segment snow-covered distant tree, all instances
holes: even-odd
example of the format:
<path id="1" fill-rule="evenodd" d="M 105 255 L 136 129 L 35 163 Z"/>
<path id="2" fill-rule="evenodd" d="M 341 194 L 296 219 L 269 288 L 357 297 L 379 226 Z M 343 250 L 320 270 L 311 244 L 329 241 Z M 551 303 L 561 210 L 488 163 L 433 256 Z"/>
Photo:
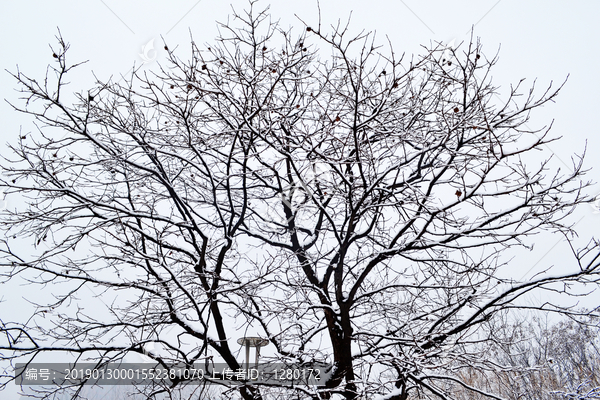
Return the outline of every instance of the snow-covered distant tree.
<path id="1" fill-rule="evenodd" d="M 465 370 L 460 378 L 486 390 L 497 394 L 502 398 L 513 400 L 577 400 L 600 399 L 600 327 L 597 319 L 582 320 L 568 319 L 552 325 L 538 318 L 528 322 L 506 323 L 493 334 L 494 340 L 479 346 L 480 355 L 499 368 Z M 457 400 L 475 400 L 486 398 L 479 394 L 471 392 L 458 385 L 454 385 L 453 389 Z"/>
<path id="2" fill-rule="evenodd" d="M 409 60 L 378 44 L 371 33 L 350 36 L 347 26 L 302 25 L 300 33 L 282 29 L 252 3 L 248 11 L 220 26 L 222 37 L 204 47 L 194 43 L 187 61 L 168 43 L 169 64 L 153 74 L 139 72 L 124 82 L 100 82 L 68 103 L 64 94 L 71 69 L 66 44 L 60 36 L 46 79 L 38 80 L 16 71 L 25 102 L 14 106 L 37 120 L 38 131 L 22 134 L 12 145 L 13 155 L 3 163 L 2 189 L 23 199 L 22 207 L 2 211 L 2 277 L 15 282 L 21 275 L 55 294 L 32 315 L 16 321 L 2 320 L 0 349 L 2 360 L 35 360 L 46 353 L 74 355 L 101 362 L 140 353 L 167 365 L 211 361 L 226 363 L 233 370 L 243 367 L 244 355 L 235 339 L 251 335 L 269 339 L 262 361 L 299 363 L 317 361 L 333 364 L 332 374 L 324 386 L 267 387 L 249 384 L 236 392 L 242 398 L 366 399 L 453 398 L 445 389 L 450 381 L 481 395 L 484 391 L 463 380 L 462 370 L 490 368 L 491 364 L 471 354 L 470 342 L 494 340 L 490 332 L 504 310 L 519 311 L 521 297 L 531 292 L 572 293 L 581 284 L 598 284 L 597 244 L 574 254 L 571 272 L 550 271 L 526 282 L 500 278 L 497 272 L 505 263 L 500 254 L 509 247 L 528 244 L 528 236 L 547 230 L 568 236 L 572 233 L 564 218 L 583 201 L 582 158 L 574 158 L 573 172 L 555 171 L 537 155 L 550 140 L 547 127 L 533 132 L 526 125 L 530 112 L 555 99 L 558 89 L 548 88 L 539 94 L 518 84 L 501 97 L 490 81 L 495 58 L 486 58 L 479 42 L 465 43 L 449 51 L 441 45 Z M 546 301 L 528 308 L 560 313 L 576 312 Z"/>

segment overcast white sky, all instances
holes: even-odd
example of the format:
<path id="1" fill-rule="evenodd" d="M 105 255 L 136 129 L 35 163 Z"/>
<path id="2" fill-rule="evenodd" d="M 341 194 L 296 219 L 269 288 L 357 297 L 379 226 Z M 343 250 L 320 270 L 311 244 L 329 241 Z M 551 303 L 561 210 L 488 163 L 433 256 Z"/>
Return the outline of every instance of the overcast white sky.
<path id="1" fill-rule="evenodd" d="M 531 84 L 536 77 L 541 88 L 553 81 L 558 84 L 571 75 L 557 101 L 534 114 L 530 127 L 540 127 L 554 120 L 553 135 L 564 137 L 547 149 L 568 165 L 572 153 L 583 151 L 587 139 L 587 167 L 593 168 L 588 178 L 599 182 L 600 171 L 598 114 L 600 85 L 599 67 L 600 63 L 600 1 L 523 1 L 509 0 L 458 1 L 373 0 L 320 0 L 324 25 L 347 19 L 352 11 L 352 29 L 376 30 L 381 41 L 388 35 L 396 52 L 417 53 L 420 47 L 437 41 L 458 43 L 469 38 L 473 25 L 474 35 L 481 38 L 486 56 L 491 56 L 500 48 L 499 61 L 493 74 L 495 84 L 505 86 L 524 78 Z M 198 43 L 210 42 L 216 35 L 215 20 L 225 21 L 231 9 L 228 1 L 215 0 L 141 1 L 92 0 L 81 2 L 63 1 L 2 1 L 0 23 L 0 98 L 16 101 L 15 82 L 4 70 L 15 71 L 17 66 L 32 77 L 42 78 L 47 65 L 53 62 L 49 44 L 54 45 L 58 27 L 71 48 L 69 59 L 74 62 L 88 60 L 70 86 L 71 91 L 85 91 L 93 82 L 92 70 L 101 79 L 128 73 L 133 65 L 142 63 L 143 47 L 153 40 L 154 51 L 146 51 L 148 69 L 165 59 L 161 35 L 171 48 L 188 45 L 190 32 Z M 570 259 L 565 256 L 566 246 L 557 245 L 561 238 L 544 236 L 537 244 L 534 253 L 519 256 L 517 272 L 530 275 L 552 263 L 568 263 Z M 270 8 L 274 19 L 281 19 L 283 26 L 300 25 L 294 14 L 309 24 L 315 25 L 318 17 L 317 0 L 302 1 L 273 1 Z M 15 140 L 21 125 L 24 131 L 34 130 L 31 120 L 15 112 L 3 101 L 0 105 L 1 154 L 5 152 L 4 142 Z M 583 243 L 593 235 L 599 236 L 600 214 L 591 207 L 584 206 L 572 218 Z M 235 0 L 232 4 L 241 11 L 248 2 Z M 15 291 L 1 288 L 0 293 L 14 295 Z M 3 393 L 2 398 L 17 398 L 17 394 Z M 5 303 L 0 303 L 0 317 L 6 312 Z M 270 2 L 261 0 L 258 6 L 266 6 Z M 188 58 L 181 51 L 180 58 Z"/>

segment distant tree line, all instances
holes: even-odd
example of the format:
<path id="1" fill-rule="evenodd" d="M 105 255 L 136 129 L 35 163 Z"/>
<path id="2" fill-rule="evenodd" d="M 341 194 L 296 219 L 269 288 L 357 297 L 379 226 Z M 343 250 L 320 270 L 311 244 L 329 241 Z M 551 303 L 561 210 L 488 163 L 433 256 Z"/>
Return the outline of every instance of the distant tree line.
<path id="1" fill-rule="evenodd" d="M 498 398 L 514 400 L 577 400 L 600 399 L 600 331 L 597 320 L 593 319 L 584 321 L 569 319 L 553 324 L 537 318 L 529 322 L 523 321 L 506 325 L 496 333 L 494 340 L 488 341 L 475 355 L 486 359 L 495 372 L 471 369 L 460 374 L 463 382 L 495 394 Z M 454 383 L 449 387 L 457 400 L 472 400 L 488 398 L 483 395 L 467 390 L 458 383 Z M 488 343 L 495 343 L 491 348 Z"/>

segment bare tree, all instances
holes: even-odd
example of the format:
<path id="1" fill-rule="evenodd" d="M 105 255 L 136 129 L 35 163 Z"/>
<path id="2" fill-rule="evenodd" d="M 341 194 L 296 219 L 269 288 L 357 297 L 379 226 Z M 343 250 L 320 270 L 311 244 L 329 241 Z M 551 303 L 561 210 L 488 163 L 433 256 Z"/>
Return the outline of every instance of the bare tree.
<path id="1" fill-rule="evenodd" d="M 348 26 L 304 26 L 298 35 L 271 22 L 267 10 L 257 12 L 252 2 L 249 10 L 220 25 L 221 35 L 213 45 L 193 45 L 189 62 L 176 57 L 177 50 L 167 47 L 170 63 L 155 74 L 137 72 L 123 82 L 100 82 L 71 104 L 64 101 L 65 81 L 73 66 L 67 62 L 67 45 L 60 36 L 47 77 L 42 82 L 15 72 L 26 102 L 14 108 L 36 118 L 40 130 L 20 136 L 4 166 L 3 189 L 24 198 L 22 209 L 3 211 L 2 274 L 6 281 L 23 275 L 33 282 L 55 288 L 55 299 L 40 306 L 29 321 L 2 321 L 2 360 L 33 359 L 46 353 L 66 353 L 99 362 L 121 359 L 131 353 L 145 354 L 166 365 L 219 359 L 234 370 L 244 365 L 235 339 L 248 333 L 270 340 L 269 361 L 332 363 L 332 374 L 323 387 L 241 387 L 238 395 L 245 399 L 290 398 L 454 398 L 445 388 L 451 382 L 491 398 L 500 398 L 460 379 L 463 368 L 494 368 L 470 350 L 470 343 L 490 341 L 498 313 L 522 308 L 577 315 L 576 311 L 551 302 L 523 307 L 518 299 L 533 291 L 569 293 L 580 285 L 598 284 L 597 242 L 574 254 L 575 269 L 567 273 L 552 272 L 524 282 L 497 278 L 504 250 L 529 243 L 528 236 L 547 230 L 570 237 L 573 233 L 565 219 L 577 205 L 590 200 L 582 194 L 582 157 L 573 159 L 573 172 L 552 171 L 549 162 L 531 156 L 551 141 L 547 128 L 533 131 L 525 126 L 531 111 L 553 101 L 559 91 L 551 86 L 539 94 L 518 84 L 501 98 L 489 75 L 497 58 L 486 58 L 478 42 L 465 43 L 455 50 L 436 45 L 409 61 L 378 45 L 370 32 L 349 37 Z M 105 302 L 77 302 L 89 295 L 88 288 Z M 17 243 L 31 243 L 33 249 L 19 252 Z"/>
<path id="2" fill-rule="evenodd" d="M 481 355 L 502 368 L 492 369 L 465 370 L 460 378 L 473 385 L 499 394 L 505 398 L 513 400 L 583 400 L 600 398 L 600 380 L 598 373 L 600 366 L 600 331 L 597 319 L 580 320 L 569 319 L 553 324 L 535 317 L 531 322 L 506 323 L 494 333 L 495 340 L 480 347 Z M 454 385 L 454 390 L 457 399 L 464 400 L 484 399 L 486 397 L 466 390 L 458 385 Z"/>

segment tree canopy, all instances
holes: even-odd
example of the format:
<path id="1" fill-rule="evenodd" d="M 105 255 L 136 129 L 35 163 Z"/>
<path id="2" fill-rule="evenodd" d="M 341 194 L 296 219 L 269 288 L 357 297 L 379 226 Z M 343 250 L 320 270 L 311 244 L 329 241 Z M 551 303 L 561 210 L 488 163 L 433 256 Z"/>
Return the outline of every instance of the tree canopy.
<path id="1" fill-rule="evenodd" d="M 551 301 L 524 306 L 518 299 L 530 292 L 578 294 L 581 287 L 596 288 L 599 270 L 597 242 L 573 253 L 573 269 L 552 271 L 523 282 L 497 275 L 506 262 L 501 253 L 514 246 L 529 245 L 528 236 L 547 230 L 570 237 L 573 232 L 566 219 L 578 204 L 585 203 L 582 157 L 574 157 L 573 172 L 553 171 L 547 161 L 532 154 L 551 141 L 548 126 L 534 131 L 526 126 L 530 112 L 555 99 L 560 88 L 549 87 L 539 93 L 520 82 L 501 97 L 490 79 L 496 59 L 486 57 L 478 40 L 452 48 L 437 44 L 409 60 L 377 42 L 370 32 L 351 37 L 347 26 L 302 25 L 299 33 L 281 28 L 254 5 L 219 27 L 222 35 L 209 45 L 192 44 L 190 59 L 180 60 L 177 49 L 165 44 L 169 63 L 152 73 L 137 69 L 127 80 L 102 82 L 79 94 L 72 104 L 62 100 L 68 75 L 77 64 L 68 63 L 68 44 L 59 36 L 46 79 L 39 81 L 19 71 L 13 74 L 22 89 L 24 102 L 13 107 L 35 118 L 38 129 L 10 144 L 12 155 L 4 160 L 2 186 L 8 194 L 24 199 L 20 208 L 2 211 L 1 274 L 6 281 L 21 277 L 54 290 L 54 296 L 28 319 L 0 322 L 2 360 L 33 360 L 47 353 L 61 353 L 96 362 L 117 361 L 135 352 L 167 365 L 220 361 L 235 370 L 243 367 L 243 353 L 236 341 L 241 335 L 268 338 L 262 361 L 288 363 L 324 362 L 332 365 L 330 378 L 321 387 L 236 386 L 240 398 L 416 398 L 449 399 L 448 382 L 487 398 L 502 398 L 470 384 L 462 372 L 470 368 L 487 372 L 503 366 L 482 356 L 474 345 L 497 340 L 493 333 L 508 311 L 535 310 L 573 315 L 584 313 Z M 170 387 L 148 387 L 148 396 L 157 398 L 187 384 L 183 380 Z"/>

